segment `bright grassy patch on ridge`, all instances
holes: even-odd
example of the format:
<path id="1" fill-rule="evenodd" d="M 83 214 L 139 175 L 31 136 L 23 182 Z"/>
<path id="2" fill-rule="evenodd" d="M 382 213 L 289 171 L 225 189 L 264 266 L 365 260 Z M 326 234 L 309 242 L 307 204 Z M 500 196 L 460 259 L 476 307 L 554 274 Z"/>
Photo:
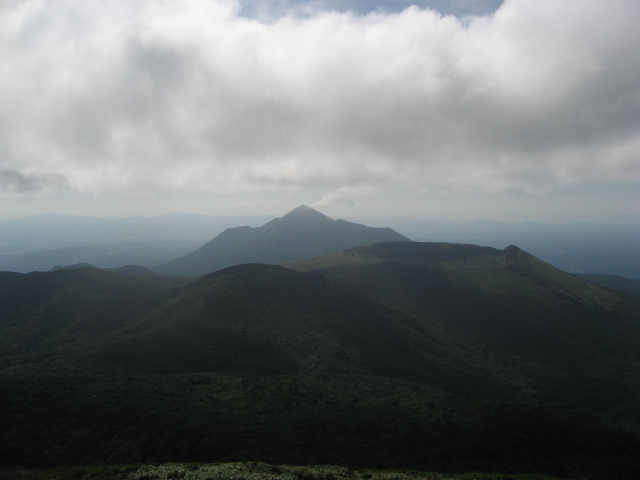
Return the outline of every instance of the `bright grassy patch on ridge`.
<path id="1" fill-rule="evenodd" d="M 18 473 L 13 476 L 8 476 L 6 480 L 74 480 L 78 479 L 89 480 L 169 480 L 173 479 L 196 480 L 556 480 L 555 477 L 540 475 L 521 475 L 490 473 L 445 474 L 411 471 L 355 470 L 344 467 L 327 465 L 305 466 L 275 465 L 259 462 L 237 462 L 217 464 L 193 464 L 171 463 L 158 465 L 86 467 L 61 467 L 61 468 Z"/>

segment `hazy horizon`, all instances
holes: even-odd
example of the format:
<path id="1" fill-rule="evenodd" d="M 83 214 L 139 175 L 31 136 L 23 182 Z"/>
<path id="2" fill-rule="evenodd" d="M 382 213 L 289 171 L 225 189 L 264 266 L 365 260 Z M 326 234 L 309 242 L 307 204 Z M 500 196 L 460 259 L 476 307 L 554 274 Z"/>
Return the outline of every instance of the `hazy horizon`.
<path id="1" fill-rule="evenodd" d="M 19 215 L 6 215 L 0 216 L 0 220 L 11 221 L 21 221 L 36 218 L 83 218 L 101 220 L 111 219 L 128 220 L 141 219 L 180 218 L 199 217 L 221 219 L 227 218 L 234 219 L 272 219 L 282 217 L 298 206 L 308 206 L 335 220 L 345 220 L 353 222 L 361 222 L 372 221 L 376 225 L 387 220 L 393 220 L 415 222 L 429 222 L 434 221 L 467 224 L 473 223 L 520 224 L 542 224 L 551 226 L 555 225 L 588 224 L 636 223 L 640 222 L 640 214 L 617 215 L 613 214 L 580 218 L 557 219 L 545 217 L 533 218 L 504 217 L 498 218 L 490 214 L 483 216 L 481 212 L 478 216 L 452 215 L 448 216 L 438 215 L 385 214 L 372 212 L 361 212 L 359 208 L 349 207 L 348 209 L 332 208 L 322 205 L 293 204 L 284 210 L 262 213 L 253 213 L 249 211 L 236 214 L 225 212 L 215 213 L 207 212 L 171 210 L 162 212 L 138 213 L 119 212 L 98 214 L 94 212 L 68 212 L 44 211 Z"/>
<path id="2" fill-rule="evenodd" d="M 0 218 L 18 218 L 43 213 L 95 216 L 153 216 L 175 212 L 214 215 L 282 215 L 304 203 L 333 218 L 412 217 L 557 222 L 596 221 L 640 214 L 640 37 L 640 1 L 544 0 L 408 0 L 367 2 L 360 0 L 179 0 L 174 2 L 81 0 L 25 0 L 0 4 L 0 54 L 3 83 L 0 95 Z"/>

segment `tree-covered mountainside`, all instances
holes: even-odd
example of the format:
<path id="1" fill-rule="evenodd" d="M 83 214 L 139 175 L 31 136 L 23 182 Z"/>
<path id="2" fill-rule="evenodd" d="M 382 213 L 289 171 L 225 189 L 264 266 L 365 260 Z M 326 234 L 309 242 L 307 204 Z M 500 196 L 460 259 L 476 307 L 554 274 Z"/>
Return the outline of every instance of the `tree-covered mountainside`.
<path id="1" fill-rule="evenodd" d="M 414 242 L 410 244 L 391 243 L 362 247 L 288 265 L 295 270 L 316 272 L 388 307 L 406 314 L 425 327 L 440 333 L 441 338 L 450 337 L 453 343 L 467 342 L 465 349 L 454 354 L 474 359 L 475 364 L 493 370 L 498 366 L 535 401 L 555 401 L 594 408 L 601 414 L 615 412 L 619 419 L 640 423 L 640 411 L 629 398 L 640 398 L 640 312 L 638 300 L 624 294 L 596 286 L 559 270 L 512 246 L 502 250 L 466 245 Z"/>
<path id="2" fill-rule="evenodd" d="M 394 242 L 350 249 L 286 266 L 247 264 L 220 270 L 189 283 L 169 277 L 125 274 L 86 268 L 27 274 L 2 273 L 0 283 L 0 462 L 33 466 L 78 465 L 178 461 L 262 461 L 295 464 L 330 464 L 361 467 L 546 474 L 587 479 L 632 479 L 640 472 L 640 410 L 636 399 L 640 397 L 640 305 L 638 299 L 593 285 L 558 270 L 513 246 L 500 250 L 470 245 Z"/>
<path id="3" fill-rule="evenodd" d="M 113 330 L 143 312 L 158 298 L 186 282 L 182 279 L 163 276 L 132 275 L 91 268 L 25 273 L 0 272 L 0 357 L 4 357 L 5 364 L 11 363 L 11 357 L 47 351 L 64 352 L 77 342 L 83 345 L 89 341 L 95 341 L 112 334 Z"/>
<path id="4" fill-rule="evenodd" d="M 258 228 L 238 227 L 228 229 L 198 249 L 184 256 L 155 268 L 158 273 L 191 276 L 201 276 L 234 265 L 250 263 L 260 263 L 275 264 L 294 261 L 325 254 L 339 250 L 382 242 L 410 240 L 389 228 L 375 228 L 341 220 L 333 220 L 308 206 L 300 206 L 282 217 L 273 220 Z"/>

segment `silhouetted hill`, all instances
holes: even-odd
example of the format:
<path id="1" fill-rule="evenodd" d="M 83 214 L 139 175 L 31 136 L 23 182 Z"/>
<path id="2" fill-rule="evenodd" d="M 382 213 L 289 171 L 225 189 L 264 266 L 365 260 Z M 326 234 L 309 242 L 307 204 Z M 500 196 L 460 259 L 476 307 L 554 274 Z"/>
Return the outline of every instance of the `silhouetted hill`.
<path id="1" fill-rule="evenodd" d="M 248 264 L 223 269 L 186 284 L 170 278 L 123 275 L 89 268 L 23 275 L 2 272 L 0 281 L 0 325 L 0 461 L 39 465 L 241 460 L 458 471 L 471 470 L 540 473 L 587 479 L 632 479 L 639 473 L 640 413 L 637 402 L 640 395 L 640 303 L 631 297 L 593 285 L 556 269 L 512 245 L 503 250 L 467 245 L 392 242 L 353 248 L 283 266 Z"/>
<path id="2" fill-rule="evenodd" d="M 157 274 L 146 268 L 142 266 L 138 265 L 123 265 L 125 266 L 114 268 L 103 268 L 102 270 L 128 275 L 149 276 L 156 276 Z M 99 268 L 95 266 L 88 263 L 77 263 L 79 264 L 65 265 L 58 265 L 49 271 L 70 270 L 82 268 Z"/>
<path id="3" fill-rule="evenodd" d="M 89 263 L 83 262 L 74 264 L 66 265 L 57 265 L 49 270 L 50 271 L 66 270 L 82 268 L 98 268 L 93 265 Z"/>
<path id="4" fill-rule="evenodd" d="M 391 241 L 411 241 L 389 228 L 374 228 L 341 220 L 333 220 L 310 207 L 300 206 L 281 218 L 276 218 L 259 228 L 239 227 L 228 229 L 203 246 L 191 253 L 153 269 L 159 273 L 190 276 L 201 276 L 226 267 L 246 263 L 258 263 L 275 264 L 293 261 L 316 256 L 339 250 L 375 243 Z"/>
<path id="5" fill-rule="evenodd" d="M 77 246 L 62 248 L 51 248 L 30 250 L 21 254 L 0 256 L 0 270 L 27 273 L 33 271 L 48 271 L 61 266 L 65 268 L 78 265 L 93 266 L 100 268 L 117 268 L 123 265 L 132 264 L 143 264 L 151 267 L 192 249 L 171 243 L 163 244 L 155 244 L 140 242 L 120 242 L 108 244 Z"/>

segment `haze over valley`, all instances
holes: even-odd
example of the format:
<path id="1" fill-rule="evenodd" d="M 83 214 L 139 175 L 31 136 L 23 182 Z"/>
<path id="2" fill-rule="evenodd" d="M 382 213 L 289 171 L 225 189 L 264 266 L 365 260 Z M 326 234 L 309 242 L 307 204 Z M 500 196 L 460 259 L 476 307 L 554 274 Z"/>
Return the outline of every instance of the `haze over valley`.
<path id="1" fill-rule="evenodd" d="M 136 264 L 151 268 L 174 260 L 202 246 L 227 229 L 244 226 L 260 227 L 279 215 L 241 216 L 213 216 L 189 214 L 172 214 L 155 217 L 109 217 L 105 218 L 56 215 L 42 215 L 16 219 L 0 218 L 0 269 L 25 273 L 36 270 L 46 271 L 57 266 L 85 263 L 104 268 L 113 268 L 129 264 Z M 501 222 L 497 221 L 399 217 L 358 217 L 354 215 L 345 217 L 351 222 L 380 228 L 389 227 L 410 240 L 477 244 L 501 249 L 510 244 L 515 244 L 553 265 L 571 273 L 612 275 L 640 279 L 640 226 L 634 218 L 611 218 L 607 221 L 564 223 L 524 222 Z"/>

